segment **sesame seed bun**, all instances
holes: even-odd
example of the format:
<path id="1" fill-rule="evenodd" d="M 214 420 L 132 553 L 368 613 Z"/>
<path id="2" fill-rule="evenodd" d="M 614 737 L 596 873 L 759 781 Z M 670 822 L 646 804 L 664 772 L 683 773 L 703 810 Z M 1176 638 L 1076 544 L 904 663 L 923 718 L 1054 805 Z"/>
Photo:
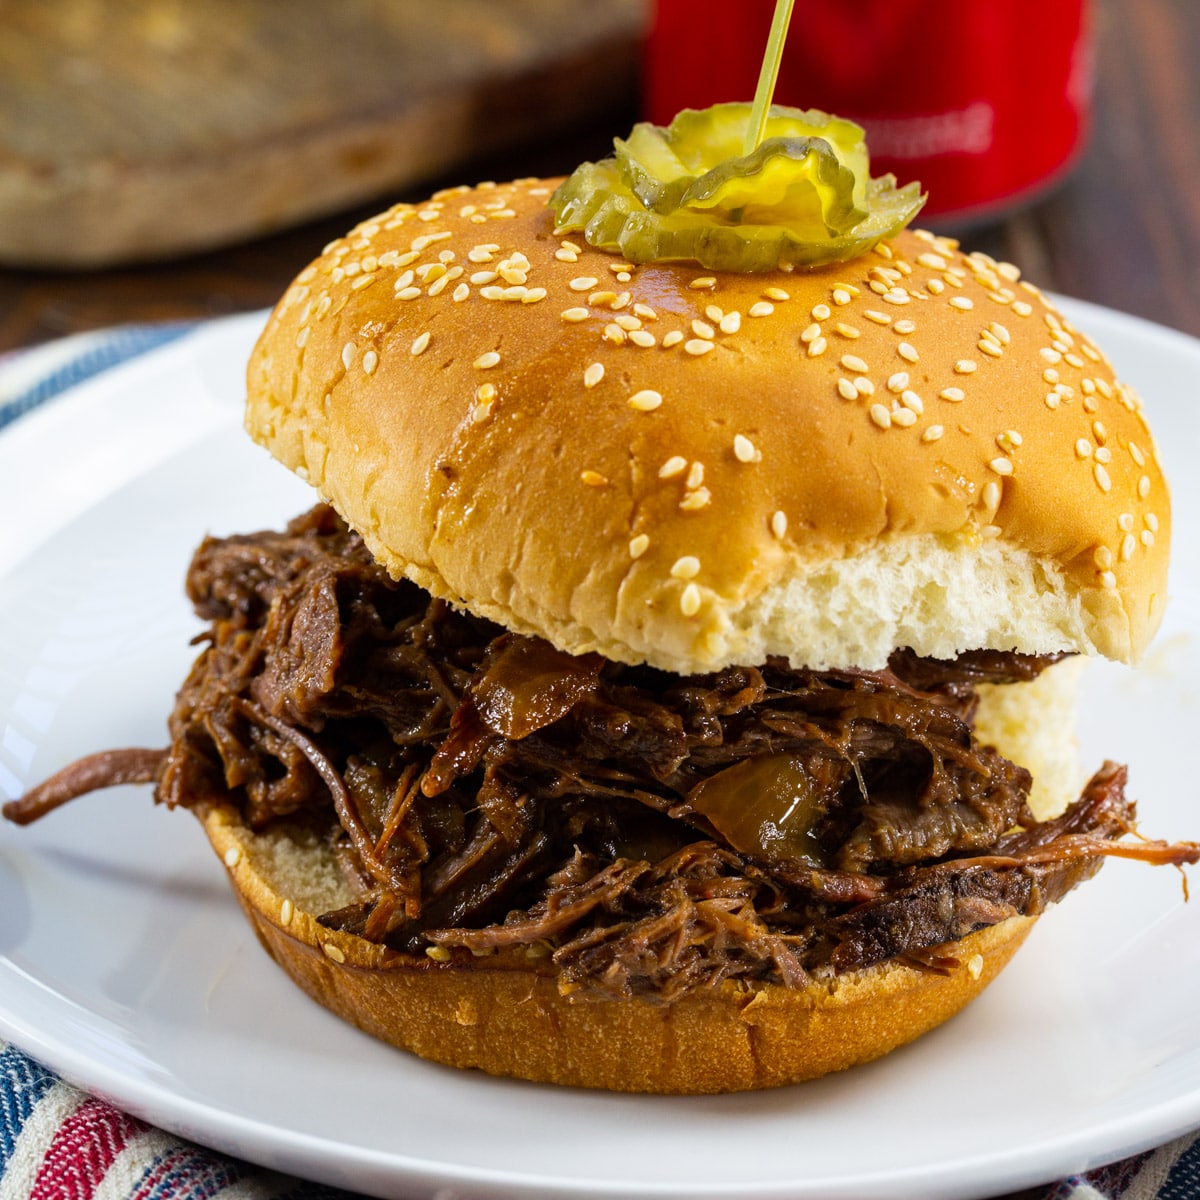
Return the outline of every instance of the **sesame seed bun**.
<path id="1" fill-rule="evenodd" d="M 227 805 L 198 805 L 195 809 L 229 874 L 232 886 L 266 951 L 311 998 L 371 1035 L 437 1063 L 534 1081 L 628 1092 L 691 1094 L 760 1089 L 798 1082 L 870 1061 L 906 1044 L 950 1018 L 985 989 L 1021 944 L 1036 918 L 1016 917 L 969 935 L 952 946 L 959 964 L 944 975 L 890 962 L 829 978 L 815 978 L 804 988 L 730 982 L 687 994 L 668 1005 L 640 999 L 574 1001 L 560 990 L 550 964 L 514 951 L 454 962 L 396 952 L 319 924 L 312 915 L 338 899 L 345 886 L 324 843 L 284 827 L 256 836 Z"/>
<path id="2" fill-rule="evenodd" d="M 441 192 L 424 206 L 397 206 L 333 243 L 302 273 L 274 311 L 249 365 L 248 432 L 334 504 L 391 572 L 519 632 L 541 635 L 563 649 L 690 673 L 782 655 L 798 666 L 880 668 L 897 645 L 943 659 L 968 649 L 1073 650 L 1134 661 L 1151 638 L 1165 606 L 1170 500 L 1136 395 L 1116 379 L 1102 352 L 1013 269 L 924 233 L 906 231 L 860 259 L 803 273 L 713 274 L 690 264 L 628 265 L 572 236 L 557 236 L 547 202 L 554 180 Z"/>

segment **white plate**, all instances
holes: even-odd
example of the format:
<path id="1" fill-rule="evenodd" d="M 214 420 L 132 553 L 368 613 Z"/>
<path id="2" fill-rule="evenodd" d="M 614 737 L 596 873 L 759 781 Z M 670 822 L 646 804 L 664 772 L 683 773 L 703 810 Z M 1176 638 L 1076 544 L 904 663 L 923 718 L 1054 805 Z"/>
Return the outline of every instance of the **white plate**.
<path id="1" fill-rule="evenodd" d="M 271 1167 L 374 1194 L 453 1197 L 928 1197 L 990 1195 L 1115 1160 L 1200 1124 L 1200 903 L 1184 906 L 1177 873 L 1118 861 L 1044 919 L 1007 973 L 965 1014 L 912 1047 L 846 1075 L 779 1091 L 717 1098 L 643 1098 L 544 1088 L 443 1069 L 381 1046 L 331 1017 L 299 994 L 257 947 L 200 832 L 186 815 L 152 808 L 146 789 L 122 789 L 85 799 L 26 830 L 0 827 L 0 1031 L 68 1078 L 173 1131 Z M 273 524 L 308 505 L 309 492 L 240 433 L 241 367 L 262 316 L 226 320 L 79 388 L 0 437 L 0 714 L 0 790 L 10 797 L 84 751 L 164 741 L 163 720 L 194 651 L 186 643 L 197 627 L 179 587 L 190 549 L 205 531 L 230 532 Z M 1083 750 L 1092 764 L 1109 755 L 1129 762 L 1147 830 L 1174 836 L 1200 835 L 1193 750 L 1200 724 L 1200 554 L 1200 411 L 1189 393 L 1200 374 L 1200 343 L 1117 314 L 1071 303 L 1070 315 L 1095 334 L 1146 398 L 1177 494 L 1174 599 L 1158 648 L 1142 671 L 1094 667 L 1083 718 Z"/>

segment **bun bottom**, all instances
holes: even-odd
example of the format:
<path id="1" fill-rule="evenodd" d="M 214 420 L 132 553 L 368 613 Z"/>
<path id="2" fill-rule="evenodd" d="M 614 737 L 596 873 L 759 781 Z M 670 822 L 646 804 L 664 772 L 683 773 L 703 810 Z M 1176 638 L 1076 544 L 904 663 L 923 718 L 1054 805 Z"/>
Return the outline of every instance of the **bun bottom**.
<path id="1" fill-rule="evenodd" d="M 288 841 L 286 834 L 254 835 L 230 806 L 196 806 L 211 843 L 229 871 L 234 891 L 266 951 L 309 996 L 344 1020 L 387 1043 L 444 1065 L 539 1082 L 626 1092 L 677 1094 L 719 1093 L 768 1088 L 811 1079 L 875 1059 L 915 1039 L 953 1016 L 988 986 L 1022 942 L 1036 918 L 1017 917 L 974 933 L 952 946 L 959 964 L 946 975 L 892 963 L 810 983 L 805 989 L 727 982 L 715 989 L 689 993 L 669 1005 L 645 1000 L 575 1000 L 561 993 L 549 962 L 519 953 L 499 953 L 456 964 L 396 952 L 320 925 L 304 904 L 329 908 L 338 886 L 333 865 L 314 838 L 307 846 Z"/>

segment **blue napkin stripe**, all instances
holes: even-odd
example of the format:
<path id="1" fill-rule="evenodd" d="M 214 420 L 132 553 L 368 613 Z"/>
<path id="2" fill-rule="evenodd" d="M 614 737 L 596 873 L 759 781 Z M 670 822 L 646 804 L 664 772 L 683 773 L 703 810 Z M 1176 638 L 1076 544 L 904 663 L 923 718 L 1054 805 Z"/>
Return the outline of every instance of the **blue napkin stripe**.
<path id="1" fill-rule="evenodd" d="M 75 357 L 62 364 L 22 392 L 0 405 L 0 430 L 26 413 L 75 386 L 119 364 L 183 337 L 197 327 L 198 321 L 181 321 L 155 324 L 122 326 L 108 331 L 102 340 L 90 344 Z"/>

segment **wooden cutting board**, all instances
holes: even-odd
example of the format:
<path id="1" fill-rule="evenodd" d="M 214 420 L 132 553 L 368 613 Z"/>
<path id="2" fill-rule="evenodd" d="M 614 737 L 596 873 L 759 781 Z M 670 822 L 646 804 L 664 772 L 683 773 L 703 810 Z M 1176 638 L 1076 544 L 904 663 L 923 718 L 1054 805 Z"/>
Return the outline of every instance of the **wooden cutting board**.
<path id="1" fill-rule="evenodd" d="M 0 4 L 0 263 L 29 267 L 94 267 L 175 256 L 265 234 L 447 172 L 458 162 L 565 129 L 625 104 L 635 85 L 648 0 L 7 0 Z"/>

